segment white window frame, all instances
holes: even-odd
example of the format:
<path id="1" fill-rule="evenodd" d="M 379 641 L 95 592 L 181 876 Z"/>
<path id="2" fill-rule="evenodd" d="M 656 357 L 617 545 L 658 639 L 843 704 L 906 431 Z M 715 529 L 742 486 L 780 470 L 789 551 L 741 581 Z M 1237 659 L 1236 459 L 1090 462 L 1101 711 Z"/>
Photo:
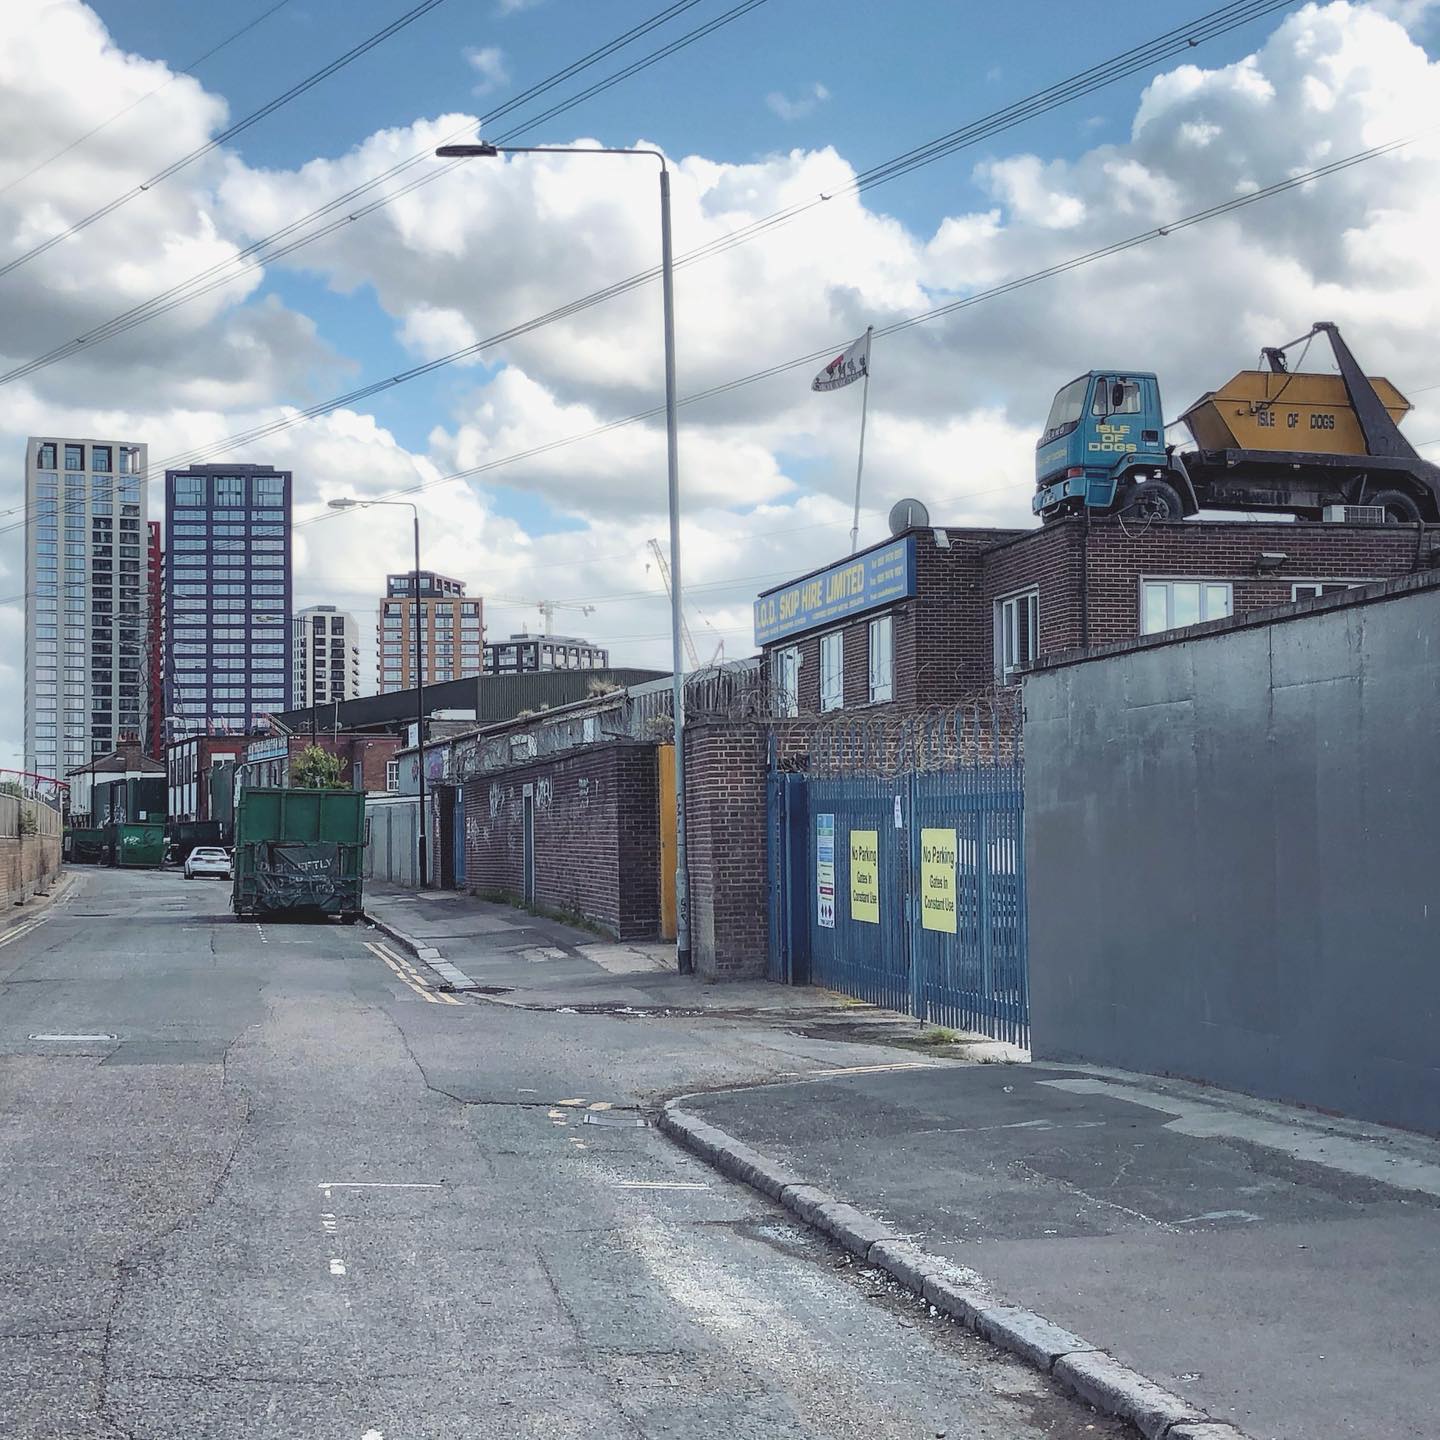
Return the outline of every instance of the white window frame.
<path id="1" fill-rule="evenodd" d="M 390 793 L 397 793 L 399 789 L 399 781 L 400 761 L 390 758 L 386 763 L 386 790 Z"/>
<path id="2" fill-rule="evenodd" d="M 1368 580 L 1348 580 L 1325 579 L 1291 583 L 1290 596 L 1292 602 L 1321 596 L 1327 589 L 1335 593 L 1375 582 Z"/>
<path id="3" fill-rule="evenodd" d="M 994 607 L 994 637 L 995 673 L 1001 684 L 1009 684 L 1014 674 L 1032 664 L 1038 652 L 1039 610 L 1039 587 L 1030 587 L 1025 590 L 997 598 Z"/>
<path id="4" fill-rule="evenodd" d="M 1185 575 L 1181 576 L 1143 576 L 1140 581 L 1139 594 L 1139 635 L 1161 634 L 1184 627 L 1174 620 L 1174 586 L 1179 585 L 1195 585 L 1199 587 L 1200 601 L 1200 616 L 1198 621 L 1185 623 L 1199 623 L 1234 616 L 1233 578 Z M 1164 586 L 1166 593 L 1166 624 L 1158 629 L 1147 628 L 1148 590 L 1152 587 Z M 1212 587 L 1225 589 L 1227 597 L 1227 605 L 1223 614 L 1211 613 L 1209 592 Z"/>
<path id="5" fill-rule="evenodd" d="M 771 676 L 773 693 L 774 713 L 778 716 L 799 716 L 799 693 L 800 651 L 798 646 L 788 646 L 771 652 Z"/>
<path id="6" fill-rule="evenodd" d="M 870 619 L 868 626 L 867 640 L 868 660 L 868 688 L 869 700 L 873 704 L 893 701 L 894 687 L 894 642 L 893 615 L 887 614 Z M 877 644 L 877 636 L 884 636 L 883 644 Z M 883 656 L 883 666 L 877 663 Z"/>
<path id="7" fill-rule="evenodd" d="M 842 631 L 833 631 L 820 637 L 820 711 L 827 712 L 843 708 L 844 698 L 844 648 Z"/>

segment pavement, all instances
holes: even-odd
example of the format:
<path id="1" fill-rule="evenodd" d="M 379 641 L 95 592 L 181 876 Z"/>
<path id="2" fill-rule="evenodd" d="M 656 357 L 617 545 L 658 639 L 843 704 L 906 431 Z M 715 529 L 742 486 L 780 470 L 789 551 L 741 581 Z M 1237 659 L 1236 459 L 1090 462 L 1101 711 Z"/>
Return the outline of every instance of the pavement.
<path id="1" fill-rule="evenodd" d="M 79 870 L 67 902 L 0 936 L 0 1429 L 6 1440 L 466 1440 L 470 1437 L 792 1437 L 796 1440 L 1088 1440 L 1127 1433 L 1018 1359 L 998 1351 L 745 1186 L 730 1182 L 646 1123 L 668 1094 L 898 1064 L 954 1074 L 960 1067 L 768 1016 L 692 1006 L 673 1014 L 498 1005 L 497 998 L 446 990 L 380 932 L 362 926 L 235 922 L 225 886 L 167 872 Z M 501 953 L 514 932 L 498 931 L 494 966 L 545 965 Z"/>
<path id="2" fill-rule="evenodd" d="M 670 1110 L 681 1123 L 698 1122 L 695 1148 L 731 1155 L 730 1170 L 786 1185 L 784 1201 L 881 1265 L 880 1236 L 898 1239 L 896 1274 L 910 1265 L 946 1263 L 978 1306 L 1014 1304 L 1028 1312 L 1016 1349 L 1047 1320 L 1040 1363 L 1051 1369 L 1058 1355 L 1097 1346 L 1190 1406 L 1256 1437 L 1432 1437 L 1440 1432 L 1440 1142 L 1151 1077 L 1073 1067 L 1003 1064 L 942 1066 L 818 1077 L 683 1097 Z"/>
<path id="3" fill-rule="evenodd" d="M 415 891 L 383 883 L 366 882 L 365 917 L 392 938 L 423 956 L 439 972 L 436 960 L 461 972 L 456 987 L 519 1008 L 760 1015 L 828 1035 L 827 1027 L 862 1040 L 917 1041 L 926 1028 L 913 1020 L 819 987 L 783 987 L 762 980 L 714 982 L 677 973 L 673 942 L 619 942 L 550 918 L 451 891 Z M 973 1051 L 963 1044 L 945 1049 L 945 1058 L 968 1057 Z M 983 1041 L 985 1054 L 997 1048 Z"/>

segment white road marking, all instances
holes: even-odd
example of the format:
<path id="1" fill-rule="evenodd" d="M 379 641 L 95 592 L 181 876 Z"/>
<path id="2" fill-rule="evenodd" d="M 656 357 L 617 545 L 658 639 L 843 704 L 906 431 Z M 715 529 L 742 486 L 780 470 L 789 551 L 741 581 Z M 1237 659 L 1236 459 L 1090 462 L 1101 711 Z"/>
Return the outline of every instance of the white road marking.
<path id="1" fill-rule="evenodd" d="M 438 1182 L 318 1182 L 319 1188 L 327 1192 L 333 1188 L 354 1188 L 439 1189 L 444 1187 Z"/>
<path id="2" fill-rule="evenodd" d="M 329 1270 L 332 1276 L 344 1276 L 347 1272 L 343 1260 L 336 1258 L 331 1258 L 329 1265 Z"/>
<path id="3" fill-rule="evenodd" d="M 383 1432 L 376 1429 L 370 1429 L 365 1432 L 360 1440 L 384 1440 Z"/>
<path id="4" fill-rule="evenodd" d="M 578 1107 L 586 1104 L 584 1097 L 573 1098 L 560 1100 L 555 1103 L 561 1106 L 572 1107 Z"/>
<path id="5" fill-rule="evenodd" d="M 704 1183 L 676 1182 L 655 1182 L 621 1181 L 616 1183 L 616 1188 L 656 1191 L 701 1191 L 708 1190 L 710 1186 Z"/>
<path id="6" fill-rule="evenodd" d="M 263 928 L 257 921 L 256 926 L 257 934 L 261 944 L 268 944 L 268 940 L 263 930 Z"/>
<path id="7" fill-rule="evenodd" d="M 839 1067 L 807 1072 L 795 1072 L 806 1078 L 822 1079 L 842 1075 L 859 1075 L 920 1068 L 931 1068 L 933 1062 L 922 1061 L 898 1062 L 865 1066 Z"/>
<path id="8" fill-rule="evenodd" d="M 1234 1219 L 1246 1222 L 1258 1222 L 1261 1217 L 1254 1213 L 1242 1210 L 1218 1210 L 1179 1220 L 1174 1223 L 1184 1225 L 1202 1222 Z"/>

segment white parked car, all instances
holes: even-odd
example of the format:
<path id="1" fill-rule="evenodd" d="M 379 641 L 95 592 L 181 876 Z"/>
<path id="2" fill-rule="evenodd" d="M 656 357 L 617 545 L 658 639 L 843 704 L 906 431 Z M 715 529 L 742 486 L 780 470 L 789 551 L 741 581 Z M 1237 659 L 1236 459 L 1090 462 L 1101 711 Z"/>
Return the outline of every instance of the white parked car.
<path id="1" fill-rule="evenodd" d="M 232 859 L 225 849 L 217 847 L 198 847 L 191 851 L 184 865 L 184 876 L 187 880 L 202 876 L 213 876 L 223 879 L 232 879 Z"/>

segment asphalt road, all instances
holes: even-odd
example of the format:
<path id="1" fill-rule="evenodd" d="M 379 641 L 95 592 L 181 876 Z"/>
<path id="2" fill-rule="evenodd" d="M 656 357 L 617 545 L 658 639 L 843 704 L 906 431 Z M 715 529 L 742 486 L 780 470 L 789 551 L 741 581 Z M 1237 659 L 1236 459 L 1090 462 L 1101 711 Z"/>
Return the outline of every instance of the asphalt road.
<path id="1" fill-rule="evenodd" d="M 78 886 L 38 924 L 0 933 L 0 1427 L 5 1439 L 465 1440 L 469 1436 L 620 1437 L 1094 1437 L 1124 1433 L 796 1226 L 755 1193 L 724 1181 L 643 1124 L 635 1108 L 668 1089 L 893 1058 L 894 1052 L 824 1043 L 734 1020 L 525 1013 L 432 993 L 369 947 L 377 937 L 362 927 L 237 923 L 228 916 L 226 886 L 165 873 L 81 871 Z"/>

